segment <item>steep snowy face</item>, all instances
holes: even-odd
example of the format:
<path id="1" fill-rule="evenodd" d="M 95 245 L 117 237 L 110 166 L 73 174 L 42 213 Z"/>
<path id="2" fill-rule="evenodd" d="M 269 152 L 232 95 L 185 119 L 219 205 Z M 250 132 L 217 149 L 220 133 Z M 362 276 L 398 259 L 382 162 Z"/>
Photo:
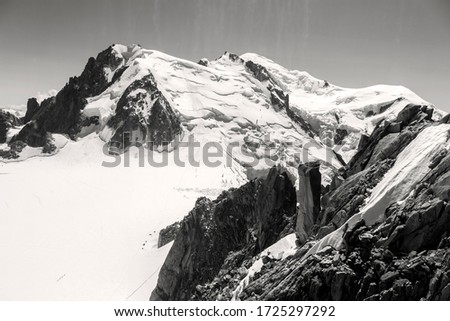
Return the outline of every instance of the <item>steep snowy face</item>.
<path id="1" fill-rule="evenodd" d="M 283 91 L 285 95 L 289 95 L 289 103 L 290 109 L 305 120 L 317 134 L 324 145 L 332 147 L 347 161 L 355 154 L 361 134 L 370 135 L 376 125 L 383 119 L 392 120 L 407 104 L 424 105 L 431 105 L 403 86 L 395 86 L 379 85 L 357 89 L 338 87 L 325 80 L 318 79 L 303 71 L 289 70 L 262 56 L 250 52 L 241 56 L 241 58 L 264 67 L 266 81 L 270 82 Z M 444 113 L 437 111 L 435 115 L 436 119 L 442 117 Z"/>
<path id="2" fill-rule="evenodd" d="M 405 87 L 377 86 L 360 89 L 351 89 L 339 87 L 313 77 L 306 72 L 287 69 L 262 56 L 250 53 L 239 56 L 226 52 L 216 60 L 210 61 L 203 59 L 197 64 L 156 51 L 143 49 L 138 46 L 129 47 L 116 45 L 111 48 L 120 63 L 115 69 L 105 68 L 105 73 L 112 84 L 98 96 L 90 98 L 83 112 L 86 117 L 99 116 L 99 126 L 89 128 L 100 133 L 100 137 L 108 143 L 112 140 L 125 145 L 136 143 L 153 146 L 176 145 L 172 141 L 189 137 L 200 143 L 215 142 L 235 161 L 247 169 L 249 177 L 264 173 L 272 166 L 279 163 L 292 168 L 292 174 L 299 163 L 318 160 L 322 162 L 322 172 L 327 173 L 340 167 L 355 154 L 361 135 L 369 135 L 382 119 L 393 119 L 407 104 L 430 105 Z M 155 142 L 149 131 L 153 126 L 148 127 L 150 111 L 157 101 L 151 97 L 143 97 L 145 92 L 159 92 L 159 100 L 164 102 L 162 126 L 170 130 Z M 150 87 L 143 77 L 150 77 L 155 80 Z M 122 107 L 124 101 L 128 101 L 126 114 Z M 324 175 L 325 186 L 330 180 L 329 175 Z M 124 128 L 131 133 L 124 138 L 123 133 Z M 235 143 L 239 144 L 238 148 L 229 148 Z M 132 121 L 125 121 L 126 117 L 136 119 Z M 333 150 L 342 157 L 337 158 Z M 437 111 L 436 118 L 442 115 Z"/>
<path id="3" fill-rule="evenodd" d="M 295 176 L 297 164 L 305 160 L 321 160 L 328 170 L 338 169 L 342 164 L 331 149 L 318 140 L 310 126 L 298 115 L 289 114 L 288 99 L 272 79 L 266 79 L 253 70 L 254 64 L 228 52 L 212 62 L 195 63 L 170 56 L 160 52 L 142 49 L 138 47 L 127 48 L 117 45 L 112 47 L 122 62 L 115 70 L 108 69 L 106 73 L 113 83 L 103 92 L 97 96 L 89 98 L 83 114 L 86 118 L 98 117 L 99 121 L 98 125 L 83 129 L 83 135 L 96 131 L 105 142 L 116 142 L 119 150 L 133 144 L 139 144 L 147 147 L 178 146 L 176 141 L 196 141 L 203 147 L 208 143 L 213 143 L 223 161 L 230 160 L 247 169 L 248 176 L 252 177 L 265 172 L 275 164 L 281 163 L 290 167 Z M 205 149 L 198 153 L 203 155 Z"/>
<path id="4" fill-rule="evenodd" d="M 433 168 L 433 163 L 438 159 L 440 155 L 446 155 L 450 148 L 450 124 L 438 124 L 426 128 L 398 155 L 392 168 L 384 175 L 382 179 L 373 189 L 358 213 L 354 215 L 338 229 L 323 238 L 305 255 L 306 257 L 328 246 L 338 249 L 344 247 L 344 233 L 348 230 L 355 226 L 356 223 L 362 220 L 369 226 L 381 223 L 386 219 L 385 212 L 388 207 L 393 204 L 402 204 L 418 187 L 418 185 Z"/>
<path id="5" fill-rule="evenodd" d="M 100 137 L 107 142 L 116 141 L 125 145 L 136 143 L 154 146 L 164 145 L 160 138 L 157 142 L 148 132 L 153 126 L 148 126 L 153 103 L 164 101 L 162 127 L 170 129 L 163 136 L 165 146 L 177 139 L 192 137 L 198 143 L 216 142 L 226 155 L 247 169 L 249 177 L 263 173 L 278 162 L 291 168 L 293 173 L 300 162 L 322 160 L 322 171 L 326 173 L 342 166 L 343 160 L 348 161 L 356 151 L 361 134 L 369 134 L 380 120 L 392 118 L 409 103 L 428 104 L 422 99 L 403 87 L 378 86 L 364 89 L 345 89 L 315 78 L 304 72 L 290 71 L 261 56 L 254 54 L 235 55 L 227 52 L 213 62 L 202 59 L 198 64 L 152 50 L 146 50 L 137 46 L 129 47 L 116 45 L 111 48 L 121 62 L 114 71 L 107 68 L 105 72 L 112 83 L 103 93 L 89 99 L 83 113 L 87 117 L 98 116 L 100 125 L 89 130 L 100 132 Z M 151 87 L 145 82 L 146 76 L 154 79 Z M 159 100 L 155 100 L 151 93 L 159 92 Z M 330 183 L 329 175 L 325 175 L 324 184 Z M 131 133 L 124 138 L 123 128 Z M 126 114 L 122 105 L 127 100 Z M 338 159 L 332 149 L 343 157 Z M 150 93 L 150 97 L 145 97 L 144 92 Z M 238 148 L 231 148 L 237 142 Z"/>

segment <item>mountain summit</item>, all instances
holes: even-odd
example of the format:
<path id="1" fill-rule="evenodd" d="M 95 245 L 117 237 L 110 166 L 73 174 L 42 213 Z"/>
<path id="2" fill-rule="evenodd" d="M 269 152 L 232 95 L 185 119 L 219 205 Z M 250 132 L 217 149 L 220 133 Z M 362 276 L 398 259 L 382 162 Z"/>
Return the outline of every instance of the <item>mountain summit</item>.
<path id="1" fill-rule="evenodd" d="M 360 89 L 341 88 L 313 77 L 306 72 L 287 69 L 260 55 L 249 53 L 240 56 L 227 52 L 213 61 L 203 59 L 196 63 L 181 59 L 153 50 L 146 50 L 137 45 L 127 46 L 115 44 L 106 49 L 95 58 L 90 58 L 80 76 L 70 78 L 67 84 L 54 96 L 46 99 L 40 103 L 33 97 L 28 101 L 26 115 L 21 119 L 23 127 L 15 127 L 9 134 L 5 132 L 0 138 L 0 142 L 11 144 L 20 141 L 31 147 L 41 147 L 52 142 L 51 134 L 63 134 L 75 141 L 93 133 L 121 153 L 133 144 L 142 144 L 149 148 L 163 150 L 171 143 L 193 134 L 198 141 L 243 142 L 249 153 L 261 159 L 268 144 L 271 150 L 284 152 L 272 156 L 276 158 L 281 156 L 295 168 L 298 164 L 298 155 L 304 155 L 303 146 L 308 145 L 307 155 L 310 160 L 319 159 L 335 170 L 346 163 L 355 153 L 361 135 L 369 135 L 381 120 L 394 118 L 407 104 L 432 106 L 404 87 L 376 86 Z M 236 161 L 245 166 L 244 156 L 235 154 Z M 10 129 L 11 125 L 5 120 L 1 126 Z M 267 159 L 267 163 L 273 165 L 278 162 Z M 331 147 L 340 157 L 332 156 Z"/>
<path id="2" fill-rule="evenodd" d="M 360 89 L 343 88 L 302 71 L 289 70 L 253 52 L 240 55 L 226 52 L 217 59 L 193 62 L 141 47 L 115 44 L 88 60 L 82 74 L 71 78 L 56 95 L 40 101 L 30 97 L 25 112 L 0 110 L 0 165 L 5 174 L 0 212 L 8 218 L 0 228 L 0 241 L 10 247 L 6 257 L 39 240 L 40 255 L 57 264 L 50 266 L 39 261 L 33 279 L 39 279 L 31 298 L 40 298 L 40 288 L 49 288 L 47 295 L 56 298 L 89 298 L 146 299 L 154 288 L 151 299 L 308 299 L 448 299 L 448 251 L 449 213 L 448 198 L 449 118 L 437 108 L 402 86 L 378 85 Z M 3 276 L 12 280 L 7 286 L 13 292 L 14 282 L 24 282 L 14 274 L 15 262 L 9 261 Z M 34 195 L 28 201 L 36 210 L 32 214 L 23 207 L 22 195 Z M 21 244 L 14 244 L 14 232 L 25 236 Z M 36 234 L 26 226 L 36 227 L 45 232 Z M 58 285 L 44 282 L 56 277 Z M 97 291 L 76 284 L 91 284 Z M 74 259 L 66 257 L 68 252 L 75 252 Z M 421 269 L 430 270 L 425 278 Z M 98 253 L 107 259 L 98 261 Z"/>

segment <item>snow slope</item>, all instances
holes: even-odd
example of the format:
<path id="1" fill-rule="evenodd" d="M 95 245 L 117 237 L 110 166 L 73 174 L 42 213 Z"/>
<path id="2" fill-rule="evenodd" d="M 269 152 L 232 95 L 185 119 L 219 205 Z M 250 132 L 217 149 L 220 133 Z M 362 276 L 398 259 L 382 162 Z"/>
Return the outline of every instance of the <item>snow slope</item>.
<path id="1" fill-rule="evenodd" d="M 130 150 L 130 167 L 119 166 L 113 168 L 101 167 L 102 162 L 112 162 L 111 156 L 105 156 L 102 152 L 103 142 L 95 133 L 77 142 L 70 141 L 55 157 L 33 158 L 23 162 L 0 163 L 0 254 L 2 261 L 0 271 L 0 300 L 99 300 L 146 300 L 156 283 L 159 270 L 170 247 L 156 248 L 158 232 L 162 228 L 186 215 L 200 196 L 216 197 L 223 189 L 242 184 L 238 179 L 239 175 L 222 168 L 194 168 L 190 165 L 183 168 L 170 164 L 166 167 L 158 168 L 150 166 L 139 167 L 136 150 Z"/>
<path id="2" fill-rule="evenodd" d="M 250 60 L 266 67 L 270 75 L 281 88 L 289 94 L 289 101 L 292 109 L 307 120 L 319 134 L 322 142 L 331 146 L 342 155 L 345 161 L 349 161 L 356 151 L 361 133 L 369 135 L 380 120 L 385 119 L 395 119 L 396 115 L 409 103 L 420 105 L 431 105 L 408 89 L 402 86 L 377 85 L 364 88 L 346 88 L 337 86 L 316 78 L 303 71 L 289 70 L 262 56 L 252 53 L 248 53 L 241 56 L 244 60 Z M 349 134 L 342 144 L 336 146 L 329 141 L 337 129 L 346 130 Z M 435 118 L 441 118 L 445 113 L 436 109 Z"/>
<path id="3" fill-rule="evenodd" d="M 251 166 L 254 170 L 267 169 L 274 165 L 281 156 L 293 163 L 295 168 L 301 158 L 311 160 L 322 159 L 335 169 L 342 165 L 336 158 L 333 152 L 319 141 L 313 139 L 306 133 L 282 111 L 277 111 L 271 106 L 269 93 L 266 86 L 249 74 L 242 62 L 232 60 L 227 53 L 206 67 L 153 50 L 147 50 L 136 47 L 130 47 L 127 52 L 131 52 L 125 61 L 126 69 L 117 81 L 101 94 L 90 99 L 83 112 L 87 116 L 99 116 L 100 124 L 97 130 L 106 142 L 114 135 L 114 129 L 105 125 L 114 114 L 117 103 L 125 90 L 132 82 L 149 74 L 154 76 L 159 89 L 179 115 L 183 124 L 185 135 L 193 135 L 197 141 L 204 143 L 213 141 L 221 145 L 224 151 L 233 143 L 245 143 L 252 146 L 243 151 L 238 148 L 233 151 L 233 158 L 245 166 Z M 126 50 L 117 44 L 114 48 L 119 56 Z M 306 155 L 301 151 L 304 145 L 310 146 Z M 266 156 L 270 145 L 273 157 Z M 110 79 L 112 71 L 106 70 L 107 75 Z M 148 111 L 152 107 L 149 102 Z"/>
<path id="4" fill-rule="evenodd" d="M 1 109 L 14 115 L 17 117 L 22 117 L 25 115 L 26 111 L 26 105 L 12 105 L 8 106 L 0 106 L 0 110 Z"/>
<path id="5" fill-rule="evenodd" d="M 116 70 L 104 70 L 109 80 L 117 70 L 124 70 L 118 79 L 100 95 L 88 99 L 88 103 L 83 112 L 86 116 L 99 116 L 101 125 L 90 130 L 99 132 L 103 140 L 109 141 L 116 131 L 105 124 L 115 113 L 115 108 L 121 96 L 131 83 L 150 74 L 154 76 L 159 89 L 182 120 L 185 135 L 193 135 L 200 143 L 217 142 L 225 151 L 231 144 L 238 143 L 242 148 L 232 149 L 232 156 L 238 163 L 256 173 L 266 170 L 278 162 L 291 168 L 294 175 L 299 162 L 322 160 L 325 182 L 329 181 L 328 173 L 342 166 L 331 149 L 337 151 L 347 162 L 356 151 L 361 134 L 370 134 L 379 120 L 393 118 L 409 103 L 430 105 L 405 87 L 380 85 L 361 89 L 342 88 L 315 78 L 307 73 L 294 70 L 290 71 L 268 59 L 256 54 L 244 54 L 239 57 L 227 52 L 205 66 L 156 51 L 143 49 L 138 46 L 115 45 L 111 48 L 122 62 Z M 275 86 L 288 94 L 291 109 L 310 124 L 318 136 L 314 137 L 288 116 L 285 110 L 279 110 L 272 104 L 269 86 Z M 270 79 L 261 81 L 245 66 L 248 61 L 257 63 L 268 71 Z M 333 138 L 338 129 L 348 132 L 341 143 L 333 144 Z M 147 102 L 147 115 L 153 102 Z"/>

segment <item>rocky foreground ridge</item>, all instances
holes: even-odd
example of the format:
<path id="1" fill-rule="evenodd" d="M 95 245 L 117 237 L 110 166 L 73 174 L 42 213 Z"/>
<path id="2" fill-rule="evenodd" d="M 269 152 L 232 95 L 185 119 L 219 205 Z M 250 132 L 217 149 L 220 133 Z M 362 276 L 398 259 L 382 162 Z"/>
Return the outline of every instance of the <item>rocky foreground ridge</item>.
<path id="1" fill-rule="evenodd" d="M 279 168 L 273 168 L 265 179 L 256 179 L 237 189 L 225 192 L 217 200 L 199 199 L 195 207 L 182 222 L 171 250 L 161 270 L 157 286 L 151 295 L 150 300 L 407 300 L 450 300 L 450 155 L 449 151 L 450 129 L 448 116 L 437 122 L 432 120 L 432 110 L 425 106 L 409 105 L 393 121 L 381 121 L 371 135 L 362 139 L 357 152 L 346 167 L 333 177 L 332 183 L 326 187 L 322 186 L 317 163 L 302 164 L 299 168 L 299 183 L 297 196 L 288 176 Z M 421 146 L 413 146 L 416 140 L 431 130 L 443 133 L 443 143 L 434 149 L 429 159 L 420 169 L 423 174 L 412 171 L 407 174 L 418 177 L 418 181 L 404 181 L 390 192 L 389 202 L 381 198 L 369 211 L 364 209 L 370 201 L 370 196 L 399 163 L 404 162 L 406 167 L 415 161 L 403 159 L 409 148 L 415 147 L 419 159 Z M 292 231 L 296 231 L 296 246 L 282 249 L 287 253 L 272 253 L 266 249 L 275 243 L 282 242 Z M 400 199 L 394 198 L 399 189 L 406 189 L 406 197 Z M 436 135 L 427 138 L 437 140 Z"/>

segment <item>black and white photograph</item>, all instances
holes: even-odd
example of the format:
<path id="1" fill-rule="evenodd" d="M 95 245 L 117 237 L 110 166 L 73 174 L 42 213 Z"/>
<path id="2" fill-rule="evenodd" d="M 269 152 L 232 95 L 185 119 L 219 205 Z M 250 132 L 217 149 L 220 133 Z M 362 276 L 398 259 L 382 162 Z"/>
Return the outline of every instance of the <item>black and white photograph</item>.
<path id="1" fill-rule="evenodd" d="M 154 312 L 166 301 L 183 301 L 188 308 L 197 307 L 191 301 L 235 301 L 219 307 L 247 306 L 242 301 L 286 301 L 286 317 L 306 317 L 305 302 L 316 308 L 321 317 L 340 317 L 338 301 L 417 301 L 450 301 L 450 1 L 446 0 L 89 0 L 0 0 L 0 294 L 1 308 L 20 302 L 25 314 L 27 302 L 141 302 L 144 313 L 111 309 L 94 320 L 112 320 L 122 316 L 181 316 Z M 281 306 L 259 303 L 246 317 L 277 317 Z M 370 306 L 374 313 L 381 313 L 381 302 Z M 358 303 L 359 313 L 363 313 L 366 303 Z M 235 312 L 219 316 L 246 316 Z"/>

